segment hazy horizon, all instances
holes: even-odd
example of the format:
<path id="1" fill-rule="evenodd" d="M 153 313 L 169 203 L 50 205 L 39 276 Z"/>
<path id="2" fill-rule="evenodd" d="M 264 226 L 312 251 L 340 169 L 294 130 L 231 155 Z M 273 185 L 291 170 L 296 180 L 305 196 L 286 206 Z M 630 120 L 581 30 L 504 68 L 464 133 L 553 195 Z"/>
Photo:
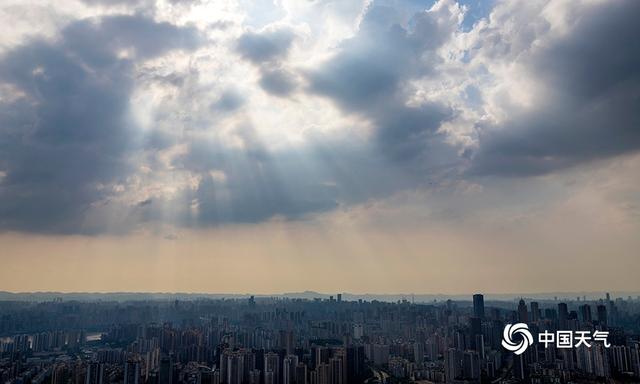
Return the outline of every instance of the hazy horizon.
<path id="1" fill-rule="evenodd" d="M 344 297 L 362 297 L 366 296 L 379 297 L 386 297 L 406 296 L 409 300 L 412 296 L 419 297 L 466 297 L 470 298 L 475 294 L 481 294 L 490 299 L 499 297 L 504 298 L 554 298 L 566 300 L 573 300 L 578 297 L 582 300 L 584 296 L 589 300 L 596 300 L 602 298 L 608 293 L 613 298 L 621 298 L 625 299 L 629 296 L 640 295 L 640 291 L 588 291 L 540 292 L 480 292 L 450 293 L 440 292 L 436 293 L 404 292 L 350 292 L 337 290 L 322 292 L 308 290 L 302 291 L 280 292 L 183 292 L 177 291 L 173 292 L 151 291 L 28 291 L 12 291 L 0 290 L 0 295 L 37 295 L 41 294 L 48 295 L 94 295 L 98 296 L 119 295 L 156 295 L 169 296 L 174 295 L 178 296 L 182 295 L 189 296 L 242 297 L 246 298 L 251 296 L 262 297 L 311 297 L 315 296 L 326 298 L 340 294 Z"/>

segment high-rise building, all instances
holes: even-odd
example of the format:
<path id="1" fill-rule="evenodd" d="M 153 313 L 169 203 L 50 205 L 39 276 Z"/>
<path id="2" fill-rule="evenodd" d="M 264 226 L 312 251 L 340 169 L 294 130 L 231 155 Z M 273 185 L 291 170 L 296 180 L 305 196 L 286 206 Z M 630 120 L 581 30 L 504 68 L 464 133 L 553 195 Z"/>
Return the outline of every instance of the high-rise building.
<path id="1" fill-rule="evenodd" d="M 538 322 L 540 318 L 540 311 L 538 302 L 533 301 L 530 303 L 531 313 L 531 321 L 534 322 Z"/>
<path id="2" fill-rule="evenodd" d="M 523 323 L 528 323 L 528 310 L 526 305 L 523 299 L 520 299 L 518 307 L 518 320 Z"/>
<path id="3" fill-rule="evenodd" d="M 228 355 L 227 360 L 226 373 L 226 377 L 225 384 L 242 384 L 244 376 L 244 355 L 240 352 L 235 352 Z"/>
<path id="4" fill-rule="evenodd" d="M 323 363 L 327 364 L 329 360 L 330 352 L 328 348 L 320 346 L 316 346 L 316 347 L 312 349 L 312 360 L 313 368 L 314 368 Z"/>
<path id="5" fill-rule="evenodd" d="M 345 384 L 343 378 L 344 368 L 343 359 L 339 357 L 333 357 L 330 360 L 329 368 L 330 366 L 329 379 L 329 384 Z"/>
<path id="6" fill-rule="evenodd" d="M 363 325 L 361 324 L 354 324 L 353 327 L 353 335 L 354 339 L 359 340 L 363 338 L 364 332 Z"/>
<path id="7" fill-rule="evenodd" d="M 309 384 L 318 384 L 318 371 L 316 370 L 311 370 L 309 373 Z"/>
<path id="8" fill-rule="evenodd" d="M 604 305 L 598 305 L 597 308 L 597 319 L 600 325 L 607 325 L 607 307 Z"/>
<path id="9" fill-rule="evenodd" d="M 351 346 L 346 348 L 346 357 L 347 383 L 355 383 L 359 382 L 362 377 L 365 370 L 365 357 L 364 346 Z"/>
<path id="10" fill-rule="evenodd" d="M 215 372 L 208 367 L 204 366 L 200 367 L 199 367 L 197 380 L 197 384 L 213 384 L 213 372 Z"/>
<path id="11" fill-rule="evenodd" d="M 280 333 L 280 346 L 285 349 L 287 354 L 291 354 L 294 352 L 295 346 L 295 336 L 293 331 L 291 330 L 281 330 Z"/>
<path id="12" fill-rule="evenodd" d="M 317 384 L 330 384 L 330 368 L 329 364 L 328 364 L 323 363 L 316 367 L 317 377 Z"/>
<path id="13" fill-rule="evenodd" d="M 269 370 L 270 371 L 265 371 L 264 376 L 264 384 L 276 384 L 274 372 Z"/>
<path id="14" fill-rule="evenodd" d="M 261 371 L 257 369 L 252 369 L 254 370 L 249 371 L 249 384 L 260 384 Z"/>
<path id="15" fill-rule="evenodd" d="M 159 384 L 173 384 L 173 366 L 171 358 L 167 356 L 163 356 L 160 360 L 159 377 Z"/>
<path id="16" fill-rule="evenodd" d="M 581 319 L 584 323 L 588 323 L 592 322 L 591 309 L 590 305 L 589 304 L 585 304 L 580 307 Z"/>
<path id="17" fill-rule="evenodd" d="M 482 326 L 481 319 L 476 317 L 471 317 L 469 320 L 470 324 L 469 347 L 473 349 L 477 350 L 478 345 L 476 343 L 476 336 L 481 335 L 482 335 Z M 464 349 L 464 345 L 461 345 L 462 349 Z"/>
<path id="18" fill-rule="evenodd" d="M 453 383 L 457 379 L 461 378 L 462 374 L 461 359 L 461 351 L 454 348 L 450 348 L 445 355 L 445 375 L 447 383 Z"/>
<path id="19" fill-rule="evenodd" d="M 525 359 L 525 354 L 515 355 L 513 360 L 513 364 L 512 371 L 515 378 L 521 381 L 527 380 L 527 365 Z"/>
<path id="20" fill-rule="evenodd" d="M 295 369 L 295 383 L 298 384 L 307 384 L 307 366 L 303 363 L 298 363 Z"/>
<path id="21" fill-rule="evenodd" d="M 298 364 L 298 357 L 295 355 L 287 355 L 283 360 L 283 368 L 282 370 L 283 384 L 294 384 L 296 377 L 296 368 Z"/>
<path id="22" fill-rule="evenodd" d="M 104 363 L 92 362 L 87 366 L 85 384 L 106 384 L 105 375 L 105 367 Z"/>
<path id="23" fill-rule="evenodd" d="M 264 362 L 265 372 L 265 384 L 267 380 L 267 373 L 272 373 L 272 378 L 274 383 L 281 384 L 280 365 L 280 357 L 277 353 L 271 352 L 265 353 Z"/>
<path id="24" fill-rule="evenodd" d="M 55 364 L 52 369 L 51 380 L 51 384 L 62 384 L 67 381 L 65 381 L 65 366 L 62 364 Z"/>
<path id="25" fill-rule="evenodd" d="M 568 325 L 568 308 L 566 303 L 559 303 L 558 306 L 558 328 L 562 330 L 563 330 L 567 329 Z"/>
<path id="26" fill-rule="evenodd" d="M 463 377 L 470 380 L 476 380 L 480 378 L 480 361 L 477 352 L 467 351 L 463 353 L 462 365 Z"/>
<path id="27" fill-rule="evenodd" d="M 413 348 L 414 361 L 419 364 L 422 364 L 424 361 L 424 343 L 419 341 L 414 343 Z"/>
<path id="28" fill-rule="evenodd" d="M 138 384 L 140 376 L 140 365 L 138 361 L 126 361 L 124 368 L 124 384 Z"/>
<path id="29" fill-rule="evenodd" d="M 481 319 L 476 317 L 471 317 L 469 320 L 471 335 L 476 336 L 474 335 L 482 334 L 482 326 Z"/>
<path id="30" fill-rule="evenodd" d="M 544 318 L 549 320 L 553 320 L 555 322 L 557 319 L 557 312 L 555 309 L 551 308 L 546 308 L 544 311 Z"/>
<path id="31" fill-rule="evenodd" d="M 474 294 L 473 296 L 473 300 L 474 316 L 481 319 L 481 320 L 484 319 L 485 314 L 484 313 L 484 296 L 481 294 Z"/>
<path id="32" fill-rule="evenodd" d="M 481 359 L 484 359 L 485 355 L 485 348 L 484 335 L 482 334 L 477 334 L 479 335 L 475 335 L 475 349 Z"/>

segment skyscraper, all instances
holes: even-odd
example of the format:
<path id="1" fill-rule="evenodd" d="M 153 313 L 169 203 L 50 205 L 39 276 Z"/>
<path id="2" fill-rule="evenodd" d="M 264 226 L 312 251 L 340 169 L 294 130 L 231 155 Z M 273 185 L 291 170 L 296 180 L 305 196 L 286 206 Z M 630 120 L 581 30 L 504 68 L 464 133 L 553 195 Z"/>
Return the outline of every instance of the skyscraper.
<path id="1" fill-rule="evenodd" d="M 470 344 L 471 348 L 475 349 L 479 346 L 476 343 L 476 336 L 481 335 L 482 335 L 482 327 L 480 318 L 474 317 L 473 317 L 469 319 L 470 325 Z"/>
<path id="2" fill-rule="evenodd" d="M 172 384 L 173 374 L 173 365 L 170 357 L 165 356 L 160 359 L 159 382 L 159 384 Z"/>
<path id="3" fill-rule="evenodd" d="M 364 346 L 350 346 L 346 348 L 346 357 L 347 383 L 356 383 L 361 377 L 364 372 L 365 368 L 365 357 Z"/>
<path id="4" fill-rule="evenodd" d="M 558 327 L 561 329 L 567 329 L 568 313 L 568 308 L 566 303 L 559 303 L 558 306 Z"/>
<path id="5" fill-rule="evenodd" d="M 329 379 L 330 384 L 345 384 L 343 378 L 343 372 L 344 368 L 343 359 L 339 357 L 334 357 L 330 359 L 330 365 L 329 363 L 330 370 L 329 374 L 330 380 Z"/>
<path id="6" fill-rule="evenodd" d="M 445 375 L 447 383 L 451 383 L 462 376 L 462 371 L 461 362 L 462 352 L 454 348 L 449 348 L 445 354 Z"/>
<path id="7" fill-rule="evenodd" d="M 287 355 L 283 360 L 283 371 L 282 369 L 283 384 L 291 384 L 295 383 L 296 379 L 296 368 L 298 364 L 298 357 L 294 355 Z"/>
<path id="8" fill-rule="evenodd" d="M 104 364 L 96 362 L 91 362 L 93 363 L 88 364 L 86 372 L 85 384 L 101 384 L 106 383 L 105 379 Z"/>
<path id="9" fill-rule="evenodd" d="M 296 384 L 307 384 L 307 366 L 303 363 L 298 363 L 295 369 L 295 380 Z"/>
<path id="10" fill-rule="evenodd" d="M 526 305 L 523 299 L 520 299 L 518 307 L 518 320 L 523 323 L 528 323 L 528 310 Z"/>
<path id="11" fill-rule="evenodd" d="M 138 384 L 140 376 L 140 367 L 139 362 L 135 361 L 126 361 L 124 369 L 124 384 Z"/>
<path id="12" fill-rule="evenodd" d="M 264 365 L 265 373 L 265 384 L 267 381 L 267 373 L 271 373 L 272 375 L 273 382 L 279 384 L 281 383 L 280 366 L 280 356 L 276 353 L 270 352 L 265 354 L 264 361 L 265 361 Z"/>
<path id="13" fill-rule="evenodd" d="M 607 307 L 604 305 L 598 305 L 597 308 L 597 317 L 599 324 L 603 325 L 607 325 Z"/>
<path id="14" fill-rule="evenodd" d="M 234 352 L 229 355 L 227 359 L 227 366 L 226 373 L 227 375 L 226 380 L 226 384 L 240 384 L 243 382 L 244 366 L 244 356 L 239 352 Z"/>
<path id="15" fill-rule="evenodd" d="M 533 301 L 530 303 L 531 313 L 531 321 L 533 322 L 537 322 L 539 319 L 540 311 L 538 302 Z"/>
<path id="16" fill-rule="evenodd" d="M 424 361 L 424 343 L 422 342 L 415 342 L 413 346 L 414 361 L 419 364 L 422 364 Z"/>
<path id="17" fill-rule="evenodd" d="M 484 298 L 482 294 L 475 294 L 474 293 L 473 298 L 474 316 L 480 319 L 484 319 Z"/>
<path id="18" fill-rule="evenodd" d="M 467 351 L 463 353 L 462 367 L 463 371 L 463 377 L 466 379 L 476 380 L 480 378 L 480 364 L 479 357 L 477 352 Z"/>
<path id="19" fill-rule="evenodd" d="M 257 369 L 254 369 L 249 371 L 249 384 L 260 384 L 260 381 L 261 371 Z"/>
<path id="20" fill-rule="evenodd" d="M 274 377 L 274 372 L 270 371 L 265 371 L 264 376 L 264 384 L 276 384 Z"/>
<path id="21" fill-rule="evenodd" d="M 588 323 L 592 322 L 591 309 L 590 305 L 586 304 L 585 304 L 580 307 L 580 309 L 581 317 L 583 322 Z"/>

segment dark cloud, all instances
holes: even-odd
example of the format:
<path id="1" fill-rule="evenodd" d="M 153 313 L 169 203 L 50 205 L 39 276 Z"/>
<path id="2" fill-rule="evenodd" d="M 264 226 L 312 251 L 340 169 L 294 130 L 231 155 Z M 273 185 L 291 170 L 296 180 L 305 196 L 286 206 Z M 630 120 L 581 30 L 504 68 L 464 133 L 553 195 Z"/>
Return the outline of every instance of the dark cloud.
<path id="1" fill-rule="evenodd" d="M 199 39 L 194 30 L 175 27 L 165 23 L 157 23 L 139 16 L 113 16 L 100 19 L 76 21 L 65 28 L 57 42 L 32 41 L 5 54 L 0 60 L 0 81 L 13 87 L 20 95 L 11 102 L 0 104 L 0 167 L 7 174 L 0 185 L 0 228 L 31 231 L 91 233 L 103 230 L 102 223 L 90 222 L 87 212 L 108 199 L 113 184 L 123 180 L 129 174 L 131 165 L 128 156 L 139 143 L 139 135 L 129 116 L 129 97 L 133 87 L 133 59 L 150 58 L 172 49 L 193 48 Z M 121 58 L 117 55 L 121 49 L 133 50 L 133 58 Z"/>
<path id="2" fill-rule="evenodd" d="M 284 98 L 299 90 L 299 77 L 309 82 L 305 91 L 331 99 L 343 112 L 367 119 L 374 128 L 372 143 L 359 141 L 342 132 L 330 138 L 320 136 L 306 137 L 305 145 L 273 149 L 263 143 L 258 131 L 249 123 L 219 132 L 212 125 L 219 114 L 226 123 L 243 117 L 249 98 L 233 89 L 226 89 L 216 101 L 190 102 L 205 91 L 197 90 L 188 75 L 158 72 L 142 80 L 156 81 L 177 91 L 185 111 L 159 110 L 154 118 L 161 127 L 142 134 L 130 116 L 130 101 L 137 79 L 133 72 L 140 62 L 176 49 L 194 49 L 202 42 L 195 30 L 156 22 L 142 16 L 114 16 L 71 22 L 54 42 L 35 40 L 9 51 L 0 58 L 0 83 L 16 94 L 0 102 L 0 230 L 70 233 L 126 232 L 139 223 L 151 221 L 189 227 L 265 221 L 277 217 L 292 219 L 429 185 L 441 178 L 457 179 L 461 164 L 468 165 L 470 174 L 523 176 L 548 172 L 591 160 L 640 148 L 640 67 L 639 28 L 633 17 L 640 12 L 639 2 L 619 2 L 576 9 L 569 33 L 555 37 L 517 57 L 546 93 L 537 106 L 506 109 L 506 119 L 499 125 L 477 122 L 478 145 L 458 154 L 439 128 L 459 113 L 443 101 L 414 101 L 410 89 L 411 81 L 427 77 L 437 80 L 443 62 L 438 52 L 460 26 L 452 7 L 417 12 L 409 20 L 392 8 L 370 5 L 355 35 L 339 44 L 334 55 L 316 69 L 301 73 L 287 67 L 285 59 L 296 37 L 293 29 L 282 27 L 242 34 L 234 48 L 260 72 L 260 88 L 273 95 Z M 132 176 L 146 178 L 134 168 L 142 156 L 179 149 L 168 168 L 159 159 L 151 160 L 150 168 L 199 180 L 172 196 L 129 196 L 130 206 L 118 201 L 113 193 Z M 475 49 L 496 52 L 513 48 L 505 40 L 489 36 Z M 465 96 L 481 109 L 483 92 L 469 84 Z M 105 228 L 112 215 L 119 215 L 117 229 Z M 175 117 L 185 128 L 168 127 Z M 474 60 L 471 51 L 460 67 Z"/>
<path id="3" fill-rule="evenodd" d="M 281 97 L 287 96 L 294 91 L 297 86 L 295 77 L 291 72 L 282 68 L 281 61 L 285 59 L 296 36 L 293 30 L 287 27 L 279 27 L 265 30 L 259 33 L 250 31 L 243 34 L 239 39 L 236 47 L 241 56 L 260 68 L 261 76 L 259 84 L 262 89 L 270 94 Z"/>
<path id="4" fill-rule="evenodd" d="M 452 113 L 447 106 L 433 102 L 415 106 L 407 106 L 404 88 L 407 82 L 430 72 L 438 60 L 433 51 L 442 44 L 451 31 L 442 27 L 429 12 L 421 12 L 414 17 L 411 30 L 401 27 L 400 18 L 392 8 L 374 6 L 369 9 L 360 25 L 357 35 L 342 44 L 338 53 L 318 70 L 309 74 L 310 91 L 332 98 L 344 111 L 363 115 L 373 121 L 377 128 L 378 144 L 391 158 L 404 161 L 423 160 L 425 150 L 435 144 L 430 142 L 443 140 L 436 132 L 441 123 L 451 117 Z"/>
<path id="5" fill-rule="evenodd" d="M 297 84 L 294 75 L 287 71 L 279 69 L 271 70 L 266 69 L 262 73 L 260 84 L 262 89 L 271 94 L 284 97 L 288 95 L 296 89 Z"/>
<path id="6" fill-rule="evenodd" d="M 499 126 L 481 125 L 479 148 L 473 159 L 471 173 L 522 176 L 545 173 L 584 162 L 640 149 L 640 39 L 640 27 L 636 15 L 640 14 L 640 3 L 635 1 L 606 2 L 586 8 L 574 7 L 570 18 L 576 24 L 565 34 L 551 39 L 545 45 L 521 55 L 520 59 L 545 92 L 539 104 L 527 109 L 511 111 L 506 121 Z"/>
<path id="7" fill-rule="evenodd" d="M 260 87 L 266 92 L 275 96 L 283 97 L 287 96 L 294 91 L 297 86 L 295 77 L 292 73 L 282 68 L 281 63 L 282 59 L 286 58 L 290 48 L 296 36 L 292 29 L 285 27 L 279 27 L 266 30 L 259 33 L 249 31 L 238 38 L 237 49 L 241 56 L 259 67 L 260 71 Z"/>
<path id="8" fill-rule="evenodd" d="M 149 198 L 147 199 L 146 199 L 137 203 L 136 205 L 139 207 L 143 207 L 152 204 L 153 200 L 154 199 Z"/>
<path id="9" fill-rule="evenodd" d="M 65 47 L 79 54 L 85 62 L 98 68 L 118 60 L 118 53 L 130 50 L 136 59 L 142 59 L 157 56 L 171 49 L 179 48 L 184 49 L 193 49 L 201 42 L 198 34 L 194 28 L 179 28 L 166 22 L 158 23 L 150 19 L 140 16 L 122 16 L 118 15 L 96 19 L 91 19 L 75 22 L 68 26 L 62 33 Z"/>
<path id="10" fill-rule="evenodd" d="M 283 27 L 281 28 L 273 29 L 260 32 L 249 31 L 243 34 L 239 39 L 237 45 L 237 50 L 241 56 L 255 64 L 261 64 L 267 62 L 278 60 L 286 56 L 295 38 L 295 33 L 289 28 Z"/>

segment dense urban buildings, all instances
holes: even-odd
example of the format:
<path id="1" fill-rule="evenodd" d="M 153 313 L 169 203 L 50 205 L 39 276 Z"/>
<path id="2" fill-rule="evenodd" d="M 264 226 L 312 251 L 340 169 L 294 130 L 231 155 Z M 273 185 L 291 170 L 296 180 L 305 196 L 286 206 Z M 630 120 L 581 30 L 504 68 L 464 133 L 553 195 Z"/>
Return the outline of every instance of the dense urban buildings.
<path id="1" fill-rule="evenodd" d="M 339 294 L 328 298 L 304 299 L 257 297 L 225 299 L 197 298 L 190 299 L 152 299 L 132 301 L 111 301 L 108 297 L 84 301 L 61 298 L 48 301 L 0 301 L 0 382 L 14 384 L 179 384 L 338 384 L 420 382 L 425 383 L 517 383 L 640 382 L 640 298 L 550 299 L 486 300 L 482 294 L 473 295 L 472 300 L 444 300 L 416 303 L 411 300 L 388 302 L 373 300 L 346 300 Z M 525 322 L 533 334 L 557 330 L 609 332 L 608 345 L 596 344 L 569 349 L 534 344 L 519 356 L 501 347 L 504 324 Z"/>

